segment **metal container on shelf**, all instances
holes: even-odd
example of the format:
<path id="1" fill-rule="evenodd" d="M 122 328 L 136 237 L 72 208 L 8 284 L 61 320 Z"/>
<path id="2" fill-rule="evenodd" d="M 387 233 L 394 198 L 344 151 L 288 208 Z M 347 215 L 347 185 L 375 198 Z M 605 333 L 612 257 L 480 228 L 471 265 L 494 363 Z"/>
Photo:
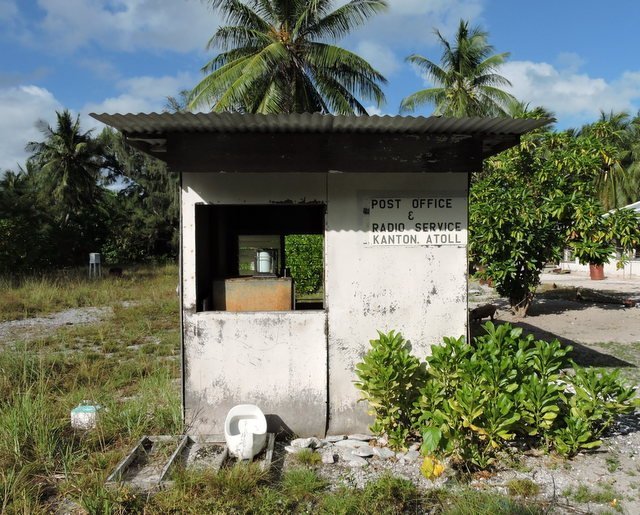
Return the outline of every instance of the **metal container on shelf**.
<path id="1" fill-rule="evenodd" d="M 272 276 L 277 275 L 278 265 L 278 250 L 271 248 L 256 249 L 255 268 L 256 275 L 267 275 Z"/>

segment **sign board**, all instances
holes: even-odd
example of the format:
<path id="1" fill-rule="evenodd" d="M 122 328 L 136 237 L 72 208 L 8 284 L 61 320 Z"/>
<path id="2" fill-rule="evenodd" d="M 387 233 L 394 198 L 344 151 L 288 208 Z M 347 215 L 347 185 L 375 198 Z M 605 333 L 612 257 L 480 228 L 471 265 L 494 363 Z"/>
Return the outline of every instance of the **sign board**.
<path id="1" fill-rule="evenodd" d="M 443 197 L 416 197 L 412 198 L 398 197 L 381 197 L 371 198 L 369 208 L 369 244 L 373 246 L 462 246 L 467 244 L 467 197 Z"/>

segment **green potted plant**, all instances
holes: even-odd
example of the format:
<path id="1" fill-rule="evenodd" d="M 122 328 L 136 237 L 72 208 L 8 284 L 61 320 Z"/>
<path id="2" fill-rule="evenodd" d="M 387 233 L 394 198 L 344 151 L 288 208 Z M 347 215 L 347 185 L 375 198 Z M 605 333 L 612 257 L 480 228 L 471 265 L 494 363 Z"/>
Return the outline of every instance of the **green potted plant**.
<path id="1" fill-rule="evenodd" d="M 590 276 L 592 280 L 604 280 L 604 264 L 608 263 L 615 251 L 612 230 L 614 225 L 610 217 L 603 213 L 600 206 L 595 200 L 589 199 L 576 209 L 572 227 L 569 236 L 569 245 L 580 264 L 589 264 Z"/>
<path id="2" fill-rule="evenodd" d="M 570 244 L 574 254 L 581 264 L 589 264 L 590 276 L 591 280 L 601 280 L 605 278 L 604 273 L 604 264 L 608 263 L 612 255 L 615 250 L 614 246 L 598 238 L 593 240 L 583 239 L 578 241 L 574 241 Z"/>

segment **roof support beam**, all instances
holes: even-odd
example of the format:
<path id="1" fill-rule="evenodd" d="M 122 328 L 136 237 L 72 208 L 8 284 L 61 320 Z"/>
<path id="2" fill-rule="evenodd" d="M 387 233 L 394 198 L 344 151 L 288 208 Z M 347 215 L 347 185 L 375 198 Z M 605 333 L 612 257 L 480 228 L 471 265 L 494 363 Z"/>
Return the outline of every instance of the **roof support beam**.
<path id="1" fill-rule="evenodd" d="M 167 135 L 167 153 L 162 157 L 173 168 L 182 172 L 326 172 L 330 170 L 353 173 L 364 172 L 473 172 L 481 170 L 483 155 L 482 139 L 469 136 L 434 134 L 289 133 L 176 133 Z"/>

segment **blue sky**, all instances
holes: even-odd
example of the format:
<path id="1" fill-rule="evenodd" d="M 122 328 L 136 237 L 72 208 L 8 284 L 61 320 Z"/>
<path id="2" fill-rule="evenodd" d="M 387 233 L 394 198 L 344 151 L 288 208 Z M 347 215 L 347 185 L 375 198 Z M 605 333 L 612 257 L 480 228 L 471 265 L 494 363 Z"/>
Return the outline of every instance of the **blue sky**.
<path id="1" fill-rule="evenodd" d="M 0 170 L 13 169 L 25 159 L 24 144 L 42 137 L 35 127 L 37 119 L 53 120 L 56 109 L 68 108 L 81 115 L 85 129 L 99 126 L 86 114 L 90 112 L 138 112 L 161 111 L 168 96 L 195 85 L 201 76 L 200 68 L 212 54 L 204 50 L 206 42 L 221 20 L 202 0 L 0 0 Z M 596 119 L 600 109 L 637 111 L 640 107 L 640 45 L 637 40 L 637 23 L 640 18 L 640 2 L 633 0 L 603 1 L 599 0 L 389 0 L 390 10 L 342 41 L 342 45 L 361 54 L 388 77 L 387 104 L 371 112 L 378 114 L 397 114 L 401 98 L 428 85 L 403 59 L 414 51 L 436 61 L 441 55 L 433 34 L 434 27 L 450 37 L 461 17 L 487 30 L 497 52 L 511 52 L 509 61 L 500 72 L 513 83 L 512 94 L 533 106 L 542 105 L 556 113 L 559 128 L 577 126 Z M 433 107 L 427 106 L 415 114 L 429 115 Z"/>

